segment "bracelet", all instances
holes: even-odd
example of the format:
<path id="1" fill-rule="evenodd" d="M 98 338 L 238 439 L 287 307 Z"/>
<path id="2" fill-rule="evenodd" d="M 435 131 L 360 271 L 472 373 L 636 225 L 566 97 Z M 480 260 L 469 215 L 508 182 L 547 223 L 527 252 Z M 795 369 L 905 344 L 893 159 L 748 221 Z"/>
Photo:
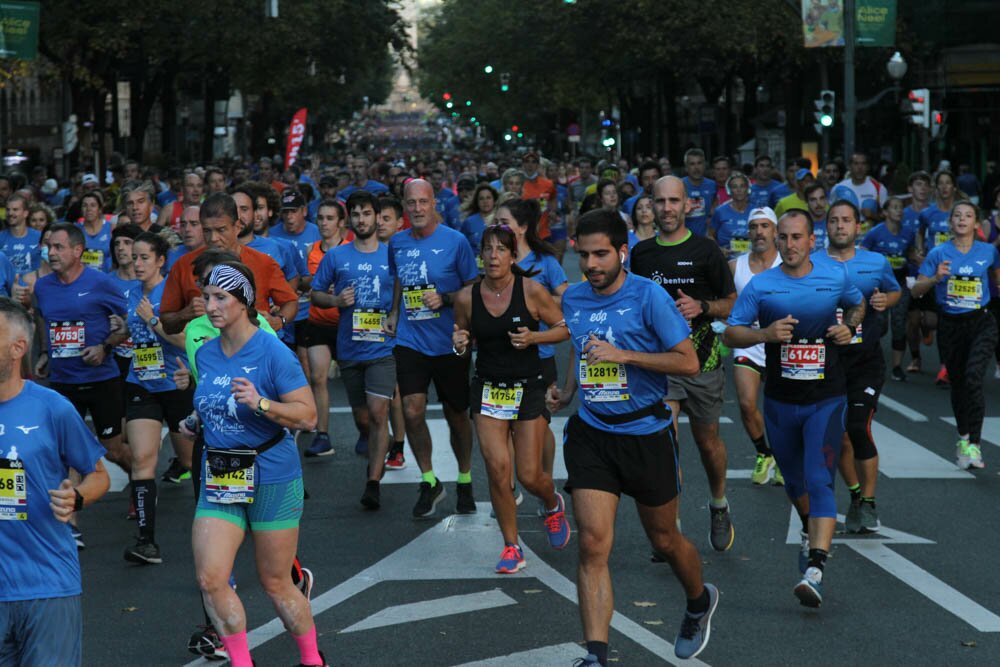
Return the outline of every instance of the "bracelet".
<path id="1" fill-rule="evenodd" d="M 459 357 L 463 357 L 464 356 L 464 352 L 459 352 L 453 344 L 452 346 L 452 350 L 455 355 Z"/>

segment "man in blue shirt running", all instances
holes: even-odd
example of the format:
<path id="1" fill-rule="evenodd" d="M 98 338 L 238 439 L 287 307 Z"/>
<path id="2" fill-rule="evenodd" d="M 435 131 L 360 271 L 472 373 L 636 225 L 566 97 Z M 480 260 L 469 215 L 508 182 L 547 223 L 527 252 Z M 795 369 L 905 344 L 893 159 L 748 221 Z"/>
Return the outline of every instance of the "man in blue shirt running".
<path id="1" fill-rule="evenodd" d="M 615 211 L 594 210 L 580 217 L 576 239 L 583 282 L 572 285 L 564 292 L 560 303 L 573 342 L 565 389 L 549 388 L 546 402 L 552 411 L 570 404 L 578 384 L 581 391 L 580 410 L 566 423 L 564 453 L 568 476 L 565 488 L 571 493 L 579 531 L 580 557 L 577 589 L 588 653 L 581 665 L 607 666 L 609 621 L 614 607 L 608 561 L 614 539 L 615 517 L 622 492 L 633 497 L 642 523 L 654 549 L 668 561 L 684 589 L 688 606 L 674 646 L 678 658 L 692 658 L 702 652 L 709 638 L 710 623 L 720 595 L 714 585 L 703 583 L 700 557 L 694 545 L 681 534 L 676 524 L 680 492 L 678 454 L 670 410 L 664 404 L 669 376 L 695 376 L 699 371 L 699 360 L 689 336 L 690 328 L 668 294 L 656 282 L 622 270 L 628 250 L 626 225 Z"/>
<path id="2" fill-rule="evenodd" d="M 766 369 L 764 416 L 771 447 L 784 478 L 786 494 L 799 513 L 802 525 L 799 567 L 802 577 L 793 591 L 803 606 L 819 607 L 823 600 L 822 581 L 837 519 L 834 485 L 844 429 L 846 406 L 846 380 L 839 350 L 850 343 L 865 315 L 864 296 L 850 281 L 846 268 L 837 262 L 811 260 L 815 240 L 809 216 L 794 208 L 779 220 L 777 241 L 783 264 L 758 274 L 743 288 L 730 314 L 724 340 L 730 348 L 744 348 L 765 343 Z M 842 323 L 838 323 L 837 308 L 843 308 Z"/>
<path id="3" fill-rule="evenodd" d="M 0 297 L 0 564 L 0 665 L 80 665 L 82 661 L 82 626 L 80 565 L 75 540 L 66 524 L 74 513 L 97 501 L 109 489 L 109 477 L 100 459 L 104 451 L 70 403 L 54 391 L 22 379 L 19 371 L 23 358 L 31 353 L 32 325 L 24 307 L 9 299 Z M 75 487 L 68 477 L 71 467 L 83 477 Z"/>

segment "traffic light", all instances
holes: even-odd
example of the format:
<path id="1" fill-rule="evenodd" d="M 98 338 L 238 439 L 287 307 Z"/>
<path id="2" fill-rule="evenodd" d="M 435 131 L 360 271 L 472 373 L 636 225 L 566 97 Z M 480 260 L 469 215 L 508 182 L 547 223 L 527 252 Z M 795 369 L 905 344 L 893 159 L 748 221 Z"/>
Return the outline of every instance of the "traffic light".
<path id="1" fill-rule="evenodd" d="M 819 95 L 814 102 L 815 109 L 814 116 L 816 120 L 814 127 L 818 134 L 822 134 L 823 130 L 834 126 L 835 116 L 835 107 L 836 93 L 832 90 L 824 89 L 819 92 Z"/>
<path id="2" fill-rule="evenodd" d="M 500 78 L 501 84 L 500 88 L 501 92 L 508 92 L 510 87 L 509 82 L 510 77 L 509 73 L 504 72 L 500 74 Z"/>
<path id="3" fill-rule="evenodd" d="M 472 101 L 470 100 L 466 100 L 464 105 L 468 107 L 472 105 Z"/>
<path id="4" fill-rule="evenodd" d="M 511 127 L 511 131 L 516 133 L 517 132 L 519 131 L 519 126 L 517 125 L 512 125 Z"/>
<path id="5" fill-rule="evenodd" d="M 929 129 L 931 126 L 929 89 L 924 88 L 909 90 L 908 97 L 910 104 L 910 122 L 916 125 Z"/>
<path id="6" fill-rule="evenodd" d="M 449 109 L 453 108 L 453 102 L 449 101 L 448 101 L 445 106 Z"/>
<path id="7" fill-rule="evenodd" d="M 449 101 L 453 98 L 449 92 L 445 92 L 442 96 L 445 101 Z"/>
<path id="8" fill-rule="evenodd" d="M 931 113 L 931 138 L 938 138 L 944 134 L 947 128 L 945 124 L 946 118 L 946 113 L 940 110 L 933 110 Z"/>
<path id="9" fill-rule="evenodd" d="M 488 64 L 484 67 L 484 73 L 487 74 L 491 74 L 494 70 L 493 66 Z"/>

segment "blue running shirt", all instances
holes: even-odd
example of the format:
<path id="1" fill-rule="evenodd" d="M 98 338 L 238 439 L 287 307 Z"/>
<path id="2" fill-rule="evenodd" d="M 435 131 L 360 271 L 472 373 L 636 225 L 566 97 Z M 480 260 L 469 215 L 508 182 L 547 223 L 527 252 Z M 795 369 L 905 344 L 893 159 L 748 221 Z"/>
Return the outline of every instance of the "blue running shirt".
<path id="1" fill-rule="evenodd" d="M 364 253 L 358 250 L 353 242 L 335 247 L 329 250 L 320 262 L 311 286 L 314 291 L 327 292 L 333 287 L 332 293 L 339 294 L 349 286 L 354 286 L 355 306 L 340 308 L 341 317 L 337 332 L 337 360 L 364 361 L 382 358 L 391 355 L 395 342 L 394 337 L 387 335 L 384 328 L 385 318 L 391 309 L 394 286 L 393 276 L 389 272 L 389 249 L 382 242 L 374 252 Z"/>
<path id="2" fill-rule="evenodd" d="M 665 290 L 649 279 L 628 273 L 622 286 L 615 294 L 599 295 L 586 280 L 572 285 L 563 293 L 561 305 L 570 333 L 577 360 L 570 372 L 576 372 L 581 399 L 579 414 L 581 419 L 591 426 L 603 431 L 632 435 L 654 434 L 672 423 L 651 415 L 623 424 L 609 425 L 599 420 L 599 415 L 626 414 L 649 406 L 663 400 L 668 388 L 668 376 L 630 365 L 603 363 L 593 366 L 586 365 L 582 350 L 592 335 L 620 349 L 642 352 L 659 353 L 671 350 L 689 336 L 690 329 Z"/>
<path id="3" fill-rule="evenodd" d="M 32 259 L 33 253 L 37 248 L 42 234 L 38 230 L 28 227 L 26 231 L 26 235 L 22 237 L 14 237 L 9 230 L 0 231 L 0 252 L 4 253 L 14 266 L 16 272 L 21 275 L 38 268 Z"/>
<path id="4" fill-rule="evenodd" d="M 298 275 L 303 277 L 308 275 L 308 257 L 312 244 L 321 239 L 318 227 L 314 224 L 307 222 L 302 232 L 298 234 L 289 234 L 282 223 L 270 229 L 270 238 L 287 241 L 292 244 L 298 258 L 295 265 L 300 269 Z M 298 312 L 293 320 L 297 322 L 307 319 L 310 303 L 308 292 L 299 295 L 298 304 Z"/>
<path id="5" fill-rule="evenodd" d="M 866 302 L 865 317 L 850 345 L 843 351 L 844 355 L 856 349 L 870 351 L 876 348 L 883 333 L 883 316 L 867 304 L 876 288 L 885 293 L 900 291 L 900 286 L 895 277 L 888 259 L 881 254 L 861 248 L 856 248 L 854 257 L 843 263 L 824 252 L 815 253 L 811 256 L 814 262 L 842 263 L 847 269 L 850 281 L 862 294 Z"/>
<path id="6" fill-rule="evenodd" d="M 711 223 L 718 245 L 734 254 L 741 254 L 749 251 L 750 245 L 748 234 L 748 216 L 752 209 L 748 206 L 742 211 L 737 211 L 732 205 L 732 200 L 719 205 L 712 214 Z"/>
<path id="7" fill-rule="evenodd" d="M 945 261 L 951 261 L 949 278 L 938 282 L 934 287 L 936 300 L 945 314 L 956 315 L 967 314 L 986 306 L 990 300 L 990 270 L 1000 270 L 1000 254 L 993 245 L 975 240 L 967 253 L 960 252 L 950 240 L 931 249 L 919 269 L 920 275 L 932 277 L 936 274 L 938 265 Z"/>
<path id="8" fill-rule="evenodd" d="M 950 240 L 951 236 L 951 231 L 949 219 L 949 212 L 939 209 L 936 204 L 932 204 L 919 213 L 919 223 L 924 236 L 924 248 L 925 252 Z"/>
<path id="9" fill-rule="evenodd" d="M 78 225 L 85 236 L 85 250 L 82 257 L 82 262 L 89 267 L 107 273 L 112 269 L 111 254 L 111 238 L 112 226 L 110 221 L 105 221 L 96 235 L 92 236 L 87 232 L 83 224 Z"/>
<path id="10" fill-rule="evenodd" d="M 301 467 L 295 442 L 288 432 L 266 416 L 256 416 L 253 408 L 237 403 L 231 391 L 233 378 L 246 378 L 253 383 L 261 397 L 280 402 L 280 396 L 309 385 L 295 354 L 274 336 L 259 329 L 231 358 L 222 353 L 220 337 L 209 340 L 196 353 L 198 376 L 194 404 L 202 423 L 206 447 L 225 449 L 253 448 L 264 444 L 280 431 L 285 431 L 284 440 L 257 457 L 261 484 L 285 482 L 301 476 Z"/>
<path id="11" fill-rule="evenodd" d="M 691 210 L 685 216 L 685 223 L 688 229 L 701 236 L 705 236 L 707 231 L 707 224 L 717 189 L 715 182 L 707 178 L 703 178 L 701 184 L 694 185 L 686 175 L 682 180 L 687 192 L 687 197 L 691 204 Z"/>
<path id="12" fill-rule="evenodd" d="M 439 223 L 429 237 L 416 239 L 410 230 L 401 231 L 391 238 L 389 244 L 389 271 L 401 284 L 401 293 L 397 331 L 397 343 L 429 356 L 439 356 L 452 353 L 453 308 L 449 306 L 433 311 L 421 305 L 421 296 L 424 291 L 436 291 L 441 294 L 457 292 L 466 282 L 473 280 L 478 276 L 476 261 L 465 238 L 461 233 Z"/>
<path id="13" fill-rule="evenodd" d="M 799 278 L 787 275 L 780 266 L 755 275 L 738 296 L 728 320 L 729 325 L 752 327 L 757 320 L 761 330 L 790 314 L 798 320 L 791 343 L 765 343 L 766 369 L 765 395 L 776 400 L 799 404 L 811 403 L 846 393 L 845 377 L 839 358 L 839 347 L 826 337 L 827 328 L 836 324 L 836 311 L 839 306 L 846 309 L 861 303 L 863 296 L 851 283 L 845 266 L 829 261 L 815 261 L 809 274 Z"/>
<path id="14" fill-rule="evenodd" d="M 170 391 L 177 389 L 173 379 L 174 372 L 178 370 L 177 357 L 184 358 L 185 352 L 158 335 L 136 314 L 136 308 L 144 296 L 141 282 L 136 289 L 129 290 L 127 324 L 133 345 L 132 361 L 127 378 L 127 382 L 141 386 L 150 393 L 156 393 Z M 153 312 L 156 317 L 160 317 L 160 306 L 166 281 L 163 280 L 151 290 L 148 298 L 153 307 Z"/>
<path id="15" fill-rule="evenodd" d="M 49 505 L 48 489 L 58 489 L 71 467 L 83 475 L 91 473 L 105 451 L 68 400 L 54 391 L 27 380 L 18 396 L 0 403 L 0 483 L 0 538 L 0 602 L 74 596 L 82 593 L 78 551 L 69 525 L 56 520 Z M 23 493 L 18 492 L 17 484 L 20 473 L 24 475 Z M 10 494 L 3 490 L 9 483 L 15 485 Z M 22 521 L 17 515 L 22 513 L 26 518 Z"/>
<path id="16" fill-rule="evenodd" d="M 559 286 L 569 281 L 562 266 L 556 257 L 549 255 L 537 256 L 533 251 L 529 251 L 527 255 L 516 263 L 519 267 L 530 272 L 539 270 L 539 274 L 530 277 L 539 283 L 551 294 Z M 538 345 L 539 358 L 544 359 L 554 356 L 554 345 Z M 543 322 L 539 320 L 539 332 L 548 331 L 548 326 Z"/>
<path id="17" fill-rule="evenodd" d="M 119 377 L 119 370 L 111 354 L 107 354 L 101 366 L 90 366 L 83 361 L 82 354 L 85 347 L 103 344 L 110 334 L 109 316 L 114 315 L 125 316 L 127 304 L 120 287 L 105 274 L 85 267 L 80 276 L 70 284 L 63 284 L 55 272 L 40 278 L 35 285 L 35 292 L 48 337 L 50 378 L 53 382 L 71 384 L 85 384 L 107 380 Z"/>

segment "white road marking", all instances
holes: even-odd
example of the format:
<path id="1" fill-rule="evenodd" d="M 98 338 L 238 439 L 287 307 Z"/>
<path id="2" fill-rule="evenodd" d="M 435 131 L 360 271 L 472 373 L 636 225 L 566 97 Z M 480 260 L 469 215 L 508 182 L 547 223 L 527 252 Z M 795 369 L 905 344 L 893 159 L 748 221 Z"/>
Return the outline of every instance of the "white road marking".
<path id="1" fill-rule="evenodd" d="M 871 425 L 872 433 L 879 455 L 879 471 L 891 478 L 922 479 L 974 479 L 973 475 L 957 468 L 954 463 L 943 458 L 893 430 L 873 420 Z"/>
<path id="2" fill-rule="evenodd" d="M 936 604 L 982 632 L 1000 632 L 1000 617 L 933 575 L 889 548 L 893 544 L 910 544 L 933 545 L 934 541 L 882 525 L 877 535 L 856 536 L 848 535 L 835 536 L 833 543 L 844 545 L 877 565 Z M 800 541 L 799 531 L 801 523 L 795 510 L 791 509 L 786 543 L 798 545 Z M 842 523 L 846 517 L 838 514 L 837 520 Z"/>
<path id="3" fill-rule="evenodd" d="M 348 633 L 400 624 L 409 623 L 456 614 L 471 612 L 517 604 L 516 600 L 497 589 L 477 593 L 451 596 L 443 598 L 387 607 L 340 631 L 342 633 Z"/>
<path id="4" fill-rule="evenodd" d="M 557 645 L 506 655 L 479 661 L 463 663 L 454 667 L 508 667 L 512 665 L 569 665 L 573 660 L 581 658 L 585 652 L 579 645 L 571 643 L 565 643 Z"/>
<path id="5" fill-rule="evenodd" d="M 110 477 L 110 484 L 109 491 L 114 492 L 119 492 L 125 490 L 129 484 L 129 479 L 128 474 L 123 471 L 119 466 L 102 457 L 102 461 Z"/>
<path id="6" fill-rule="evenodd" d="M 491 569 L 498 555 L 499 530 L 495 520 L 489 518 L 489 503 L 480 502 L 477 514 L 448 516 L 404 546 L 335 587 L 312 599 L 311 604 L 314 617 L 379 583 L 393 581 L 446 580 L 497 580 Z M 668 664 L 703 667 L 707 664 L 696 659 L 682 662 L 675 657 L 672 644 L 616 611 L 610 625 Z M 508 579 L 517 578 L 524 580 L 535 578 L 575 605 L 577 601 L 575 584 L 546 563 L 525 545 L 524 552 L 528 567 L 515 575 L 505 575 Z M 285 629 L 277 617 L 247 633 L 249 646 L 253 649 L 284 633 Z M 188 663 L 186 667 L 208 667 L 215 664 L 203 658 Z"/>
<path id="7" fill-rule="evenodd" d="M 918 422 L 928 422 L 927 416 L 914 410 L 903 404 L 889 397 L 883 393 L 879 397 L 879 405 L 884 406 L 902 415 L 911 421 Z"/>

